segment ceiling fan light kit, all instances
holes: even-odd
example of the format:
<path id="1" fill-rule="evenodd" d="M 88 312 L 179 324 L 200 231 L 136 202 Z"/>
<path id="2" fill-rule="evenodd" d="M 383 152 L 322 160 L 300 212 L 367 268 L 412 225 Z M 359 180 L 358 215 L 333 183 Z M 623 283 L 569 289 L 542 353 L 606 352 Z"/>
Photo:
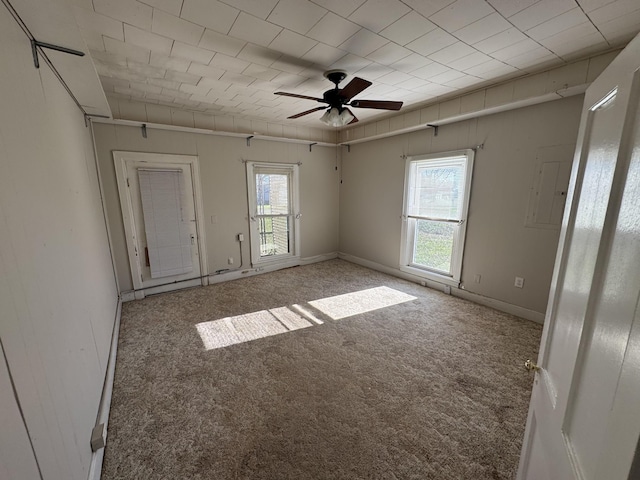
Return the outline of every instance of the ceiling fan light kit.
<path id="1" fill-rule="evenodd" d="M 353 100 L 351 99 L 373 84 L 359 77 L 355 77 L 343 88 L 338 87 L 339 83 L 347 76 L 346 72 L 339 70 L 331 70 L 324 73 L 325 78 L 334 83 L 335 88 L 325 91 L 322 98 L 308 96 L 285 92 L 274 92 L 278 95 L 300 98 L 328 104 L 328 108 L 324 106 L 314 108 L 288 117 L 288 119 L 294 119 L 321 110 L 327 110 L 320 119 L 324 123 L 329 126 L 338 127 L 357 122 L 357 118 L 348 107 L 390 110 L 400 110 L 403 102 L 377 100 Z"/>
<path id="2" fill-rule="evenodd" d="M 337 108 L 330 108 L 320 117 L 320 121 L 329 126 L 336 127 L 340 127 L 348 124 L 355 118 L 348 109 L 344 109 L 341 113 Z"/>

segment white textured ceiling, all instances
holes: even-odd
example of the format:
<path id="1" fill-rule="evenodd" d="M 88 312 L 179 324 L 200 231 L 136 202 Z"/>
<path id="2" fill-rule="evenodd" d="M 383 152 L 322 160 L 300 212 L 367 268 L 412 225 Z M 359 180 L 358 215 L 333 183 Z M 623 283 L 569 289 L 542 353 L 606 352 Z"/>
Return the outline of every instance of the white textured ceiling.
<path id="1" fill-rule="evenodd" d="M 640 0 L 209 0 L 73 0 L 77 21 L 97 67 L 106 94 L 115 98 L 162 104 L 181 109 L 277 122 L 324 126 L 318 121 L 321 111 L 290 121 L 285 117 L 319 106 L 313 101 L 277 96 L 273 92 L 285 91 L 318 97 L 333 85 L 322 77 L 325 70 L 341 68 L 349 74 L 342 87 L 355 75 L 373 81 L 373 85 L 355 98 L 405 101 L 405 108 L 492 82 L 532 72 L 625 44 L 640 30 Z M 353 109 L 361 121 L 386 113 L 378 110 Z"/>

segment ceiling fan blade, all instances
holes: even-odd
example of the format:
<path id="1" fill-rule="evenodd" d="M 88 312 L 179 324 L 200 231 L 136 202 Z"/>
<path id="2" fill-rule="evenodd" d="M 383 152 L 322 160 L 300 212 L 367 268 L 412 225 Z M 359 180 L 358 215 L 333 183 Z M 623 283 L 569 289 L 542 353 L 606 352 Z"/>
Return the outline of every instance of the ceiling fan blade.
<path id="1" fill-rule="evenodd" d="M 294 115 L 287 117 L 289 119 L 293 119 L 298 118 L 303 116 L 314 112 L 320 110 L 326 109 L 328 107 L 322 106 L 321 107 L 317 107 L 313 109 L 308 110 Z"/>
<path id="2" fill-rule="evenodd" d="M 346 108 L 344 109 L 349 112 L 353 117 L 353 119 L 347 124 L 349 125 L 355 123 L 359 121 L 358 119 L 353 113 L 350 109 Z"/>
<path id="3" fill-rule="evenodd" d="M 350 106 L 358 108 L 382 109 L 389 110 L 400 110 L 403 104 L 403 101 L 389 101 L 367 100 L 355 100 L 350 103 Z"/>
<path id="4" fill-rule="evenodd" d="M 319 102 L 324 102 L 324 100 L 320 98 L 303 95 L 291 93 L 283 92 L 275 92 L 274 94 L 278 95 L 304 99 L 313 100 Z"/>
<path id="5" fill-rule="evenodd" d="M 339 95 L 344 101 L 348 101 L 355 96 L 367 88 L 372 85 L 372 83 L 359 77 L 355 77 L 343 88 L 340 91 Z"/>

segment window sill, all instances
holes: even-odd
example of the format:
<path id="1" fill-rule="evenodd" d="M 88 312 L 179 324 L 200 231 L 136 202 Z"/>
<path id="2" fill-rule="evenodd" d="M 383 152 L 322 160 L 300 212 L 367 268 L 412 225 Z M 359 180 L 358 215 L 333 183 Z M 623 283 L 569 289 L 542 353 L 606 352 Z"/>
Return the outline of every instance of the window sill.
<path id="1" fill-rule="evenodd" d="M 426 270 L 406 265 L 402 265 L 398 268 L 402 271 L 416 276 L 422 278 L 443 284 L 455 287 L 459 287 L 460 281 L 449 276 L 440 274 Z"/>

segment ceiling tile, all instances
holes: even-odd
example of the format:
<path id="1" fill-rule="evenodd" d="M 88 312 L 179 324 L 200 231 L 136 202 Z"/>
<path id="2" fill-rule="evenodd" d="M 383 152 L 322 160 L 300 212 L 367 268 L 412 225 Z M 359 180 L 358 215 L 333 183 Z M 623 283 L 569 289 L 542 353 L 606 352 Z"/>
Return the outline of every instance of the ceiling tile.
<path id="1" fill-rule="evenodd" d="M 457 42 L 442 49 L 434 53 L 429 55 L 429 59 L 442 63 L 449 63 L 463 57 L 471 54 L 477 51 L 472 47 L 463 42 Z"/>
<path id="2" fill-rule="evenodd" d="M 363 4 L 366 0 L 311 0 L 316 4 L 325 8 L 343 17 L 347 17 L 356 10 L 359 6 Z"/>
<path id="3" fill-rule="evenodd" d="M 75 7 L 74 10 L 75 16 L 79 26 L 82 30 L 87 30 L 119 40 L 124 41 L 123 24 L 122 22 L 87 9 Z"/>
<path id="4" fill-rule="evenodd" d="M 196 84 L 201 87 L 206 87 L 210 88 L 212 92 L 214 91 L 219 93 L 224 91 L 231 86 L 231 82 L 225 82 L 218 80 L 211 79 L 211 78 L 204 77 Z"/>
<path id="5" fill-rule="evenodd" d="M 148 79 L 157 78 L 164 78 L 167 70 L 161 67 L 152 66 L 146 63 L 139 63 L 129 59 L 127 62 L 127 71 L 132 72 L 139 73 Z"/>
<path id="6" fill-rule="evenodd" d="M 365 79 L 371 81 L 375 80 L 383 76 L 393 72 L 394 70 L 388 67 L 383 66 L 376 63 L 373 63 L 353 73 L 357 76 Z"/>
<path id="7" fill-rule="evenodd" d="M 588 13 L 603 6 L 614 2 L 616 0 L 579 0 L 580 5 L 583 10 Z"/>
<path id="8" fill-rule="evenodd" d="M 220 79 L 225 72 L 225 70 L 218 68 L 210 66 L 200 64 L 196 62 L 193 62 L 188 69 L 188 73 L 205 77 L 211 78 L 216 80 Z"/>
<path id="9" fill-rule="evenodd" d="M 420 68 L 411 73 L 412 75 L 422 79 L 428 80 L 433 77 L 437 75 L 441 74 L 450 70 L 450 68 L 446 66 L 435 62 L 430 63 L 430 64 Z"/>
<path id="10" fill-rule="evenodd" d="M 354 35 L 342 44 L 338 47 L 359 56 L 364 57 L 386 44 L 388 40 L 366 29 L 361 29 Z"/>
<path id="11" fill-rule="evenodd" d="M 411 75 L 396 71 L 383 76 L 378 78 L 376 82 L 383 83 L 389 85 L 396 86 L 400 83 L 410 80 L 414 78 Z"/>
<path id="12" fill-rule="evenodd" d="M 527 39 L 528 37 L 517 29 L 515 28 L 510 28 L 510 29 L 492 36 L 473 45 L 478 50 L 484 53 L 489 54 L 502 49 L 519 42 Z"/>
<path id="13" fill-rule="evenodd" d="M 229 82 L 233 84 L 240 85 L 250 85 L 255 79 L 255 78 L 240 74 L 229 72 L 225 72 L 223 76 L 219 79 L 224 82 Z"/>
<path id="14" fill-rule="evenodd" d="M 601 7 L 589 12 L 589 16 L 593 22 L 597 25 L 616 19 L 637 11 L 640 9 L 640 4 L 635 0 L 617 0 Z"/>
<path id="15" fill-rule="evenodd" d="M 448 6 L 452 4 L 456 0 L 403 0 L 405 4 L 406 4 L 422 15 L 428 17 L 434 14 Z"/>
<path id="16" fill-rule="evenodd" d="M 127 58 L 124 56 L 118 55 L 104 51 L 100 51 L 90 50 L 91 57 L 94 61 L 109 65 L 109 64 L 116 65 L 127 66 Z"/>
<path id="17" fill-rule="evenodd" d="M 458 89 L 466 88 L 466 87 L 477 84 L 483 81 L 482 79 L 469 75 L 465 75 L 455 79 L 445 82 L 445 85 Z"/>
<path id="18" fill-rule="evenodd" d="M 307 80 L 308 78 L 297 75 L 287 73 L 282 71 L 278 76 L 271 80 L 273 84 L 280 87 L 284 87 L 293 88 Z"/>
<path id="19" fill-rule="evenodd" d="M 513 15 L 538 2 L 540 0 L 487 0 L 500 14 L 507 18 Z"/>
<path id="20" fill-rule="evenodd" d="M 581 8 L 577 7 L 570 10 L 540 24 L 533 28 L 526 31 L 526 34 L 535 40 L 541 40 L 562 32 L 567 29 L 584 23 L 590 23 L 588 18 L 582 10 Z"/>
<path id="21" fill-rule="evenodd" d="M 417 78 L 413 78 L 406 80 L 395 85 L 399 88 L 407 89 L 408 90 L 412 90 L 416 88 L 422 87 L 431 82 L 429 82 L 423 79 Z"/>
<path id="22" fill-rule="evenodd" d="M 231 28 L 240 11 L 216 0 L 184 0 L 183 6 L 181 12 L 180 17 L 184 19 L 211 29 L 220 33 L 227 34 Z"/>
<path id="23" fill-rule="evenodd" d="M 184 83 L 180 85 L 179 90 L 183 92 L 193 94 L 200 95 L 204 96 L 208 94 L 211 89 L 207 86 L 200 86 Z"/>
<path id="24" fill-rule="evenodd" d="M 204 27 L 195 24 L 157 9 L 153 11 L 152 32 L 192 45 L 198 45 L 199 42 L 204 32 Z"/>
<path id="25" fill-rule="evenodd" d="M 125 43 L 127 43 L 143 47 L 156 52 L 167 55 L 171 52 L 171 48 L 173 43 L 171 39 L 145 31 L 127 24 L 124 24 L 124 29 Z"/>
<path id="26" fill-rule="evenodd" d="M 214 52 L 190 45 L 175 41 L 170 56 L 182 58 L 204 64 L 208 64 L 214 56 Z"/>
<path id="27" fill-rule="evenodd" d="M 379 32 L 403 16 L 411 11 L 405 4 L 397 0 L 368 0 L 347 18 L 352 21 L 374 32 Z"/>
<path id="28" fill-rule="evenodd" d="M 114 54 L 121 55 L 139 62 L 144 63 L 149 63 L 150 53 L 151 53 L 149 49 L 130 44 L 106 37 L 104 37 L 104 42 L 106 51 Z"/>
<path id="29" fill-rule="evenodd" d="M 389 43 L 368 55 L 367 58 L 383 65 L 389 65 L 402 59 L 405 58 L 413 53 L 412 51 L 407 49 L 392 42 Z"/>
<path id="30" fill-rule="evenodd" d="M 493 13 L 453 33 L 456 37 L 468 44 L 474 44 L 501 32 L 507 30 L 513 26 L 498 13 Z"/>
<path id="31" fill-rule="evenodd" d="M 400 45 L 405 45 L 428 32 L 436 28 L 434 24 L 418 13 L 412 11 L 381 31 L 379 34 Z"/>
<path id="32" fill-rule="evenodd" d="M 476 66 L 491 60 L 491 57 L 483 53 L 475 51 L 475 52 L 461 58 L 455 61 L 447 63 L 449 66 L 457 70 L 465 70 L 472 67 Z"/>
<path id="33" fill-rule="evenodd" d="M 526 53 L 532 50 L 536 49 L 541 46 L 534 41 L 528 38 L 516 43 L 504 48 L 491 53 L 491 56 L 506 63 L 505 61 L 516 56 Z"/>
<path id="34" fill-rule="evenodd" d="M 348 54 L 343 57 L 329 66 L 333 69 L 343 69 L 349 73 L 357 71 L 371 64 L 372 62 L 368 60 L 353 54 Z"/>
<path id="35" fill-rule="evenodd" d="M 165 79 L 168 80 L 183 83 L 188 83 L 196 86 L 202 77 L 198 75 L 188 74 L 190 73 L 177 72 L 169 70 L 166 72 Z"/>
<path id="36" fill-rule="evenodd" d="M 237 57 L 252 63 L 256 63 L 265 66 L 270 66 L 282 55 L 275 51 L 259 46 L 248 43 L 238 55 Z"/>
<path id="37" fill-rule="evenodd" d="M 406 47 L 424 56 L 429 55 L 448 46 L 457 42 L 457 39 L 440 28 L 437 28 L 433 30 L 406 45 Z"/>
<path id="38" fill-rule="evenodd" d="M 220 53 L 216 53 L 208 65 L 218 68 L 236 73 L 242 73 L 250 64 L 250 62 L 244 60 L 229 56 Z"/>
<path id="39" fill-rule="evenodd" d="M 637 10 L 626 15 L 618 17 L 607 22 L 599 24 L 598 26 L 604 36 L 611 45 L 622 45 L 623 42 L 631 40 L 638 32 L 640 24 L 640 10 Z"/>
<path id="40" fill-rule="evenodd" d="M 222 2 L 264 20 L 273 9 L 278 2 L 278 0 L 222 0 Z"/>
<path id="41" fill-rule="evenodd" d="M 136 1 L 126 0 L 94 0 L 94 7 L 95 11 L 120 21 L 145 29 L 150 30 L 152 17 L 152 8 L 149 6 Z"/>
<path id="42" fill-rule="evenodd" d="M 591 44 L 597 43 L 606 42 L 599 30 L 590 23 L 575 26 L 555 35 L 545 38 L 539 42 L 551 51 L 557 54 L 564 54 L 569 52 L 574 48 L 582 48 Z"/>
<path id="43" fill-rule="evenodd" d="M 275 69 L 295 74 L 300 74 L 306 69 L 312 66 L 312 63 L 305 60 L 299 58 L 295 58 L 288 55 L 283 55 L 270 66 Z"/>
<path id="44" fill-rule="evenodd" d="M 494 12 L 494 10 L 490 5 L 483 1 L 473 0 L 456 0 L 456 1 L 429 17 L 432 22 L 444 29 L 451 32 L 458 30 Z"/>
<path id="45" fill-rule="evenodd" d="M 229 35 L 259 45 L 266 46 L 270 44 L 273 40 L 283 29 L 273 24 L 248 14 L 241 12 L 230 30 Z"/>
<path id="46" fill-rule="evenodd" d="M 230 37 L 208 29 L 206 29 L 199 43 L 200 47 L 222 53 L 227 55 L 234 56 L 238 54 L 246 44 L 244 41 Z"/>
<path id="47" fill-rule="evenodd" d="M 329 11 L 307 34 L 307 36 L 332 46 L 337 47 L 353 35 L 360 30 L 360 26 L 341 17 Z"/>
<path id="48" fill-rule="evenodd" d="M 396 62 L 389 66 L 395 70 L 404 72 L 409 73 L 429 64 L 433 62 L 431 60 L 416 53 L 412 53 L 412 54 L 397 62 Z"/>
<path id="49" fill-rule="evenodd" d="M 509 21 L 522 31 L 526 31 L 575 7 L 575 0 L 540 0 L 540 1 L 510 17 Z"/>
<path id="50" fill-rule="evenodd" d="M 343 50 L 341 50 L 322 43 L 319 43 L 303 56 L 303 59 L 323 66 L 327 66 L 333 64 L 348 53 Z"/>
<path id="51" fill-rule="evenodd" d="M 500 61 L 495 59 L 492 59 L 488 61 L 473 67 L 466 69 L 465 72 L 471 75 L 478 76 L 483 73 L 503 67 L 506 67 L 507 65 Z"/>
<path id="52" fill-rule="evenodd" d="M 327 10 L 306 0 L 280 0 L 266 20 L 304 35 L 327 13 Z"/>
<path id="53" fill-rule="evenodd" d="M 245 75 L 249 76 L 266 81 L 270 81 L 282 72 L 271 68 L 256 64 L 252 64 L 242 72 L 244 76 Z"/>
<path id="54" fill-rule="evenodd" d="M 105 49 L 103 40 L 103 36 L 99 33 L 92 30 L 86 30 L 82 28 L 78 28 L 87 46 L 91 50 L 100 51 L 104 51 Z"/>
<path id="55" fill-rule="evenodd" d="M 191 62 L 190 61 L 179 58 L 172 57 L 157 53 L 158 52 L 151 52 L 150 65 L 161 68 L 174 70 L 177 71 L 186 72 Z"/>
<path id="56" fill-rule="evenodd" d="M 181 8 L 182 8 L 183 0 L 143 0 L 141 2 L 161 10 L 175 16 L 179 16 Z"/>
<path id="57" fill-rule="evenodd" d="M 282 32 L 273 40 L 269 46 L 270 49 L 293 57 L 301 57 L 318 43 L 316 41 L 286 29 L 282 29 Z"/>

